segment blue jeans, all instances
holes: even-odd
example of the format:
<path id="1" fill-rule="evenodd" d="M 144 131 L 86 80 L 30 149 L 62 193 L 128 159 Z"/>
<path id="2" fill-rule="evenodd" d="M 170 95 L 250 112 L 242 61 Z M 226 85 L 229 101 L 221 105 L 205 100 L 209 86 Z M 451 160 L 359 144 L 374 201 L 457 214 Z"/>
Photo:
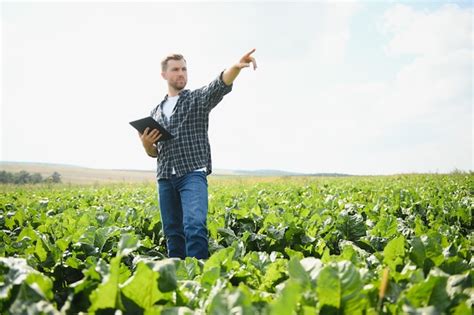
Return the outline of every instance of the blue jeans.
<path id="1" fill-rule="evenodd" d="M 167 244 L 169 257 L 177 257 L 184 259 L 186 256 L 195 257 L 199 259 L 207 259 L 209 255 L 208 250 L 208 233 L 206 224 L 208 208 L 208 193 L 207 174 L 203 171 L 193 171 L 181 177 L 172 176 L 172 179 L 158 179 L 160 211 L 163 229 Z"/>

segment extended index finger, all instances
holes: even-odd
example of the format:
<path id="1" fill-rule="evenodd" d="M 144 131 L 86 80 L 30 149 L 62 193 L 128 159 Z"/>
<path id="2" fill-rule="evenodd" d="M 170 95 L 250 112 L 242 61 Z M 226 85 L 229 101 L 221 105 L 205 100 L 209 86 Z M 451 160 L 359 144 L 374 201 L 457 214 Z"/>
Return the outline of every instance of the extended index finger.
<path id="1" fill-rule="evenodd" d="M 257 50 L 255 48 L 253 49 L 249 52 L 246 54 L 244 55 L 247 57 L 248 57 Z"/>

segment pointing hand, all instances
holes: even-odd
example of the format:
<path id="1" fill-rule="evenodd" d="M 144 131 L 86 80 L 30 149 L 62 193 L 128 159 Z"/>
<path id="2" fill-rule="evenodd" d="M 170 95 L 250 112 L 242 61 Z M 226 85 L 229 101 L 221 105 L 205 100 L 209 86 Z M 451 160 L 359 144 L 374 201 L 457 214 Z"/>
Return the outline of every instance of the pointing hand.
<path id="1" fill-rule="evenodd" d="M 256 50 L 255 48 L 249 52 L 244 55 L 236 65 L 239 69 L 242 69 L 246 67 L 249 67 L 251 62 L 253 65 L 253 69 L 256 70 L 257 66 L 255 58 L 251 56 Z"/>

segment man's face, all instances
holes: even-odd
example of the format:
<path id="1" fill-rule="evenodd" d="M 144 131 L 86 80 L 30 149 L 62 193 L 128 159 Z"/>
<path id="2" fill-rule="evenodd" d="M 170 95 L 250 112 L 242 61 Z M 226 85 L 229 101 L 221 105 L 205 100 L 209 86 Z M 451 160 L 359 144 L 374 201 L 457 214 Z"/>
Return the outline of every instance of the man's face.
<path id="1" fill-rule="evenodd" d="M 169 82 L 167 84 L 177 90 L 182 90 L 186 86 L 187 82 L 187 71 L 186 62 L 183 60 L 168 60 L 167 67 L 166 71 L 162 72 L 162 77 Z"/>

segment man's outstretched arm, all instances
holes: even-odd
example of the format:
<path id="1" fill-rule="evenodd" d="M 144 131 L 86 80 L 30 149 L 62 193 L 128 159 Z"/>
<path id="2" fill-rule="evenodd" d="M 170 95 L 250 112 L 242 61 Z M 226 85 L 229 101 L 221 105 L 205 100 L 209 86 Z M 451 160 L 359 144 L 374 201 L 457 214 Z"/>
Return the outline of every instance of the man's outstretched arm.
<path id="1" fill-rule="evenodd" d="M 251 56 L 255 51 L 257 49 L 252 49 L 252 50 L 243 56 L 239 61 L 239 62 L 228 69 L 225 70 L 222 76 L 222 79 L 226 85 L 231 85 L 242 69 L 250 66 L 250 63 L 254 64 L 253 65 L 254 71 L 257 67 L 255 58 Z"/>

